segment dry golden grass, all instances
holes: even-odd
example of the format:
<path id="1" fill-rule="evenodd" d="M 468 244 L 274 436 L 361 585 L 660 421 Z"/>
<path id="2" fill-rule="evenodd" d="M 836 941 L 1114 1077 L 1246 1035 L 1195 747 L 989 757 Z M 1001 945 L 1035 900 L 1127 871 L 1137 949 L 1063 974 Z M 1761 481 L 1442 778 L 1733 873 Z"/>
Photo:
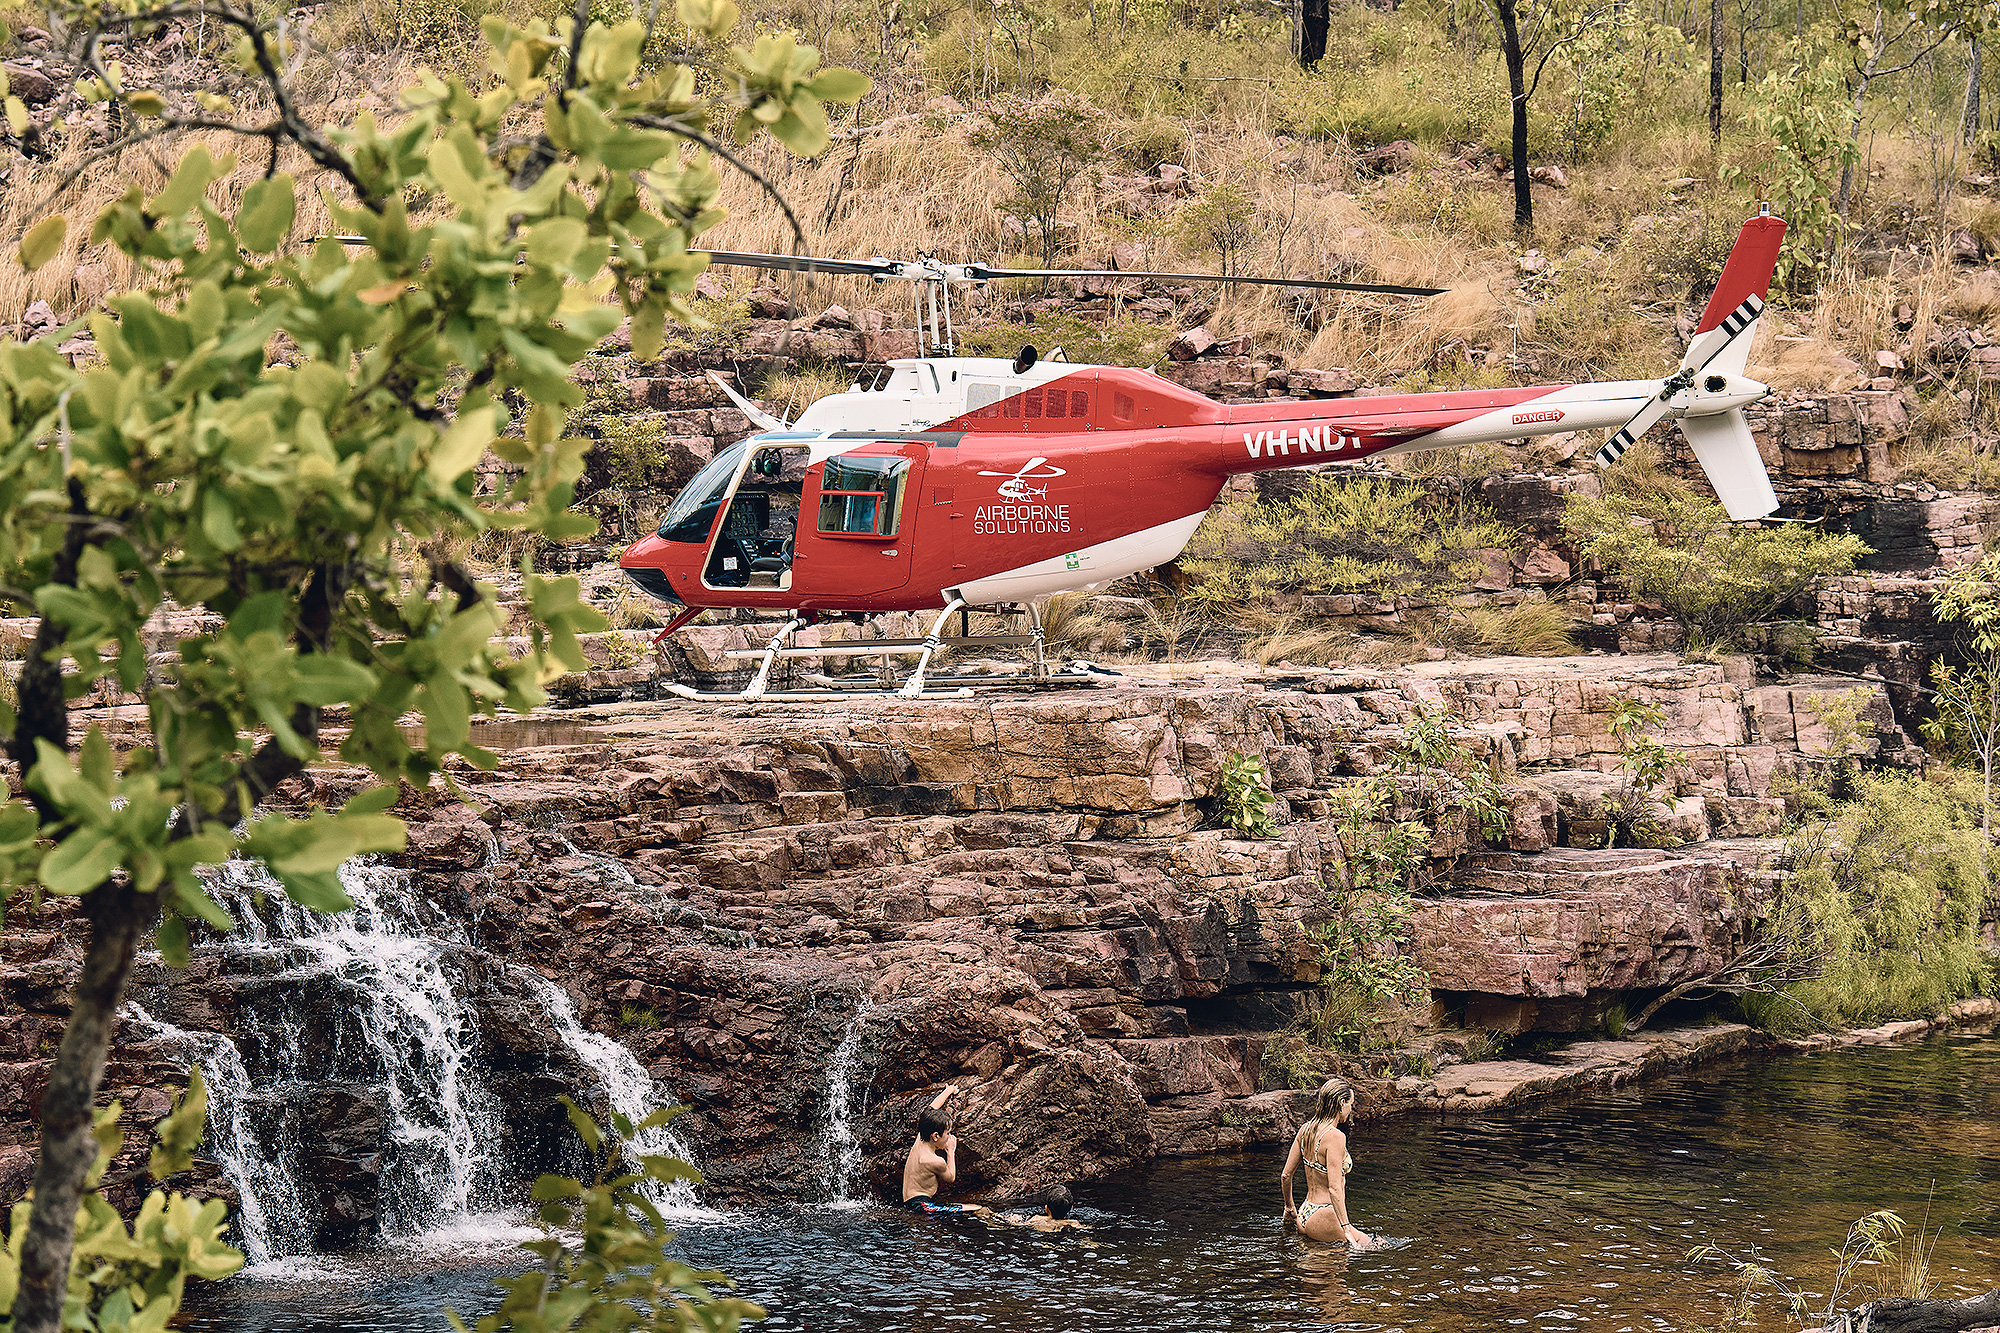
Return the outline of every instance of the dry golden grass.
<path id="1" fill-rule="evenodd" d="M 1507 607 L 1475 607 L 1465 613 L 1466 622 L 1476 647 L 1483 653 L 1501 656 L 1569 656 L 1581 651 L 1573 635 L 1576 619 L 1562 604 L 1536 598 Z"/>
<path id="2" fill-rule="evenodd" d="M 1297 666 L 1324 667 L 1346 664 L 1365 643 L 1360 637 L 1345 629 L 1321 627 L 1298 622 L 1288 617 L 1280 620 L 1276 628 L 1246 640 L 1242 649 L 1242 656 L 1264 668 L 1287 663 Z"/>
<path id="3" fill-rule="evenodd" d="M 1838 391 L 1855 387 L 1866 377 L 1860 362 L 1827 338 L 1808 332 L 1789 332 L 1796 326 L 1790 316 L 1769 310 L 1759 324 L 1747 366 L 1747 375 L 1780 390 L 1805 388 Z"/>
<path id="4" fill-rule="evenodd" d="M 1118 245 L 1137 245 L 1151 267 L 1213 271 L 1218 263 L 1172 214 L 1128 220 L 1109 204 L 1121 176 L 1160 161 L 1180 161 L 1200 189 L 1227 182 L 1255 201 L 1250 237 L 1235 262 L 1245 273 L 1331 273 L 1449 289 L 1429 301 L 1342 294 L 1320 298 L 1307 321 L 1296 297 L 1272 289 L 1216 290 L 1210 328 L 1303 365 L 1344 366 L 1381 383 L 1419 376 L 1429 385 L 1510 377 L 1503 366 L 1463 358 L 1464 347 L 1534 354 L 1543 379 L 1659 374 L 1670 364 L 1666 315 L 1690 293 L 1668 291 L 1633 238 L 1635 220 L 1650 216 L 1671 232 L 1694 217 L 1735 218 L 1739 204 L 1710 182 L 1715 163 L 1701 118 L 1676 104 L 1622 120 L 1588 162 L 1568 165 L 1568 189 L 1537 188 L 1534 237 L 1514 235 L 1511 193 L 1488 173 L 1467 170 L 1440 147 L 1445 141 L 1489 139 L 1504 99 L 1490 95 L 1491 54 L 1458 50 L 1416 20 L 1359 14 L 1318 81 L 1268 62 L 1256 40 L 1230 41 L 1180 24 L 1090 38 L 1081 6 L 1029 38 L 1021 58 L 1035 80 L 1082 88 L 1111 109 L 1103 185 L 1081 182 L 1065 213 L 1075 242 L 1058 262 L 1099 266 Z M 765 143 L 748 158 L 792 202 L 813 253 L 1040 262 L 995 207 L 1013 188 L 994 162 L 969 144 L 980 96 L 1006 90 L 1011 57 L 971 31 L 963 14 L 922 37 L 799 0 L 750 5 L 752 21 L 783 24 L 877 77 L 880 89 L 859 111 L 837 111 L 835 144 L 815 162 L 795 159 Z M 1923 343 L 1938 313 L 1985 322 L 2000 320 L 2000 282 L 1983 274 L 1967 281 L 1943 266 L 1881 279 L 1836 266 L 1812 301 L 1766 318 L 1750 372 L 1775 386 L 1837 391 L 1859 381 L 1872 348 Z M 468 68 L 478 0 L 337 0 L 314 11 L 314 38 L 343 57 L 311 56 L 300 71 L 307 120 L 346 119 L 364 105 L 387 111 L 418 57 L 448 69 Z M 96 208 L 130 182 L 155 189 L 188 140 L 95 165 L 58 203 L 73 224 L 62 256 L 33 276 L 0 263 L 0 324 L 40 298 L 68 317 L 137 279 L 129 265 L 81 242 Z M 1914 121 L 1880 126 L 1867 140 L 1872 174 L 1859 215 L 1881 220 L 1918 195 L 1940 202 L 1922 221 L 1938 235 L 1959 224 L 2000 234 L 2000 208 L 1940 194 L 1936 136 Z M 1379 181 L 1360 172 L 1338 126 L 1280 134 L 1287 117 L 1363 85 L 1392 115 L 1465 117 L 1463 133 L 1419 131 L 1416 170 Z M 706 237 L 717 248 L 791 250 L 793 234 L 755 182 L 725 167 L 723 201 L 731 217 Z M 858 279 L 785 279 L 808 315 L 834 302 L 907 316 L 909 293 Z M 0 247 L 12 249 L 56 175 L 77 161 L 79 146 L 50 164 L 19 167 L 0 202 Z M 1129 77 L 1129 60 L 1175 50 L 1230 80 L 1197 86 Z M 1560 264 L 1561 284 L 1523 296 L 1514 259 L 1530 243 Z M 328 229 L 316 178 L 288 156 L 303 185 L 296 238 Z M 229 204 L 263 165 L 253 143 L 217 199 Z M 549 0 L 487 0 L 513 17 L 553 13 Z M 836 384 L 789 385 L 801 404 Z M 1915 327 L 1896 330 L 1892 311 L 1913 304 Z M 740 290 L 768 275 L 724 274 Z M 888 128 L 854 135 L 856 117 Z M 1665 181 L 1694 178 L 1670 195 Z M 1032 294 L 1023 285 L 990 298 Z"/>
<path id="5" fill-rule="evenodd" d="M 761 397 L 777 416 L 787 421 L 794 421 L 806 407 L 821 398 L 844 391 L 853 385 L 853 377 L 843 371 L 821 368 L 815 368 L 779 374 L 773 377 L 762 390 Z"/>

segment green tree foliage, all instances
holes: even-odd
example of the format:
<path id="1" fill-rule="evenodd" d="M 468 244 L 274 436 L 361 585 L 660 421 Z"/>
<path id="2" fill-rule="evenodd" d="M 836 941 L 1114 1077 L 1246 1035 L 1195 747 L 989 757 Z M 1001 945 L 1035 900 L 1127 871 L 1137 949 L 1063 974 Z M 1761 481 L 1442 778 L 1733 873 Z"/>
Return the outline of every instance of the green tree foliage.
<path id="1" fill-rule="evenodd" d="M 1752 137 L 1755 150 L 1744 157 L 1745 164 L 1723 168 L 1724 184 L 1748 188 L 1758 197 L 1771 200 L 1789 224 L 1774 279 L 1781 288 L 1809 292 L 1828 258 L 1828 243 L 1837 222 L 1833 197 L 1842 174 L 1858 159 L 1859 150 L 1846 125 L 1848 114 L 1845 62 L 1795 45 L 1784 64 L 1766 74 L 1744 94 L 1743 120 Z"/>
<path id="2" fill-rule="evenodd" d="M 1304 931 L 1318 955 L 1320 992 L 1302 1011 L 1299 1027 L 1313 1044 L 1333 1050 L 1358 1051 L 1367 1044 L 1367 1034 L 1398 1006 L 1424 997 L 1431 979 L 1409 955 L 1409 921 L 1416 908 L 1411 886 L 1422 874 L 1432 833 L 1421 821 L 1394 819 L 1394 789 L 1380 779 L 1367 779 L 1331 795 L 1333 840 L 1326 850 L 1329 868 L 1324 915 Z"/>
<path id="3" fill-rule="evenodd" d="M 154 931 L 167 959 L 185 960 L 190 921 L 230 926 L 193 871 L 238 854 L 262 858 L 295 901 L 325 911 L 350 906 L 335 873 L 348 856 L 403 847 L 402 823 L 385 815 L 404 779 L 424 784 L 454 755 L 486 768 L 495 758 L 471 741 L 473 715 L 536 706 L 555 675 L 586 666 L 575 635 L 604 622 L 580 601 L 577 581 L 524 573 L 528 647 L 517 654 L 492 642 L 507 620 L 496 599 L 443 552 L 494 526 L 560 539 L 588 533 L 595 521 L 568 510 L 590 441 L 563 431 L 583 395 L 568 376 L 573 363 L 628 315 L 636 355 L 653 356 L 707 260 L 690 246 L 719 218 L 715 156 L 734 157 L 710 121 L 741 141 L 766 131 L 799 153 L 826 146 L 826 101 L 855 101 L 870 85 L 787 36 L 760 36 L 702 72 L 728 99 L 699 101 L 695 67 L 641 68 L 647 25 L 482 21 L 490 76 L 477 91 L 461 79 L 424 75 L 397 118 L 314 129 L 294 109 L 279 32 L 252 13 L 212 4 L 201 11 L 236 37 L 235 60 L 276 116 L 238 121 L 230 99 L 205 92 L 198 110 L 172 104 L 98 62 L 103 37 L 145 31 L 185 10 L 61 5 L 88 57 L 87 95 L 121 103 L 134 140 L 196 125 L 300 149 L 335 182 L 326 199 L 336 224 L 360 239 L 288 249 L 297 185 L 274 169 L 225 212 L 209 196 L 234 163 L 197 146 L 151 198 L 134 186 L 93 220 L 90 234 L 136 263 L 145 287 L 111 298 L 88 321 L 101 360 L 76 370 L 55 350 L 75 329 L 0 348 L 0 594 L 40 619 L 12 708 L 0 716 L 28 794 L 0 810 L 0 885 L 84 898 L 93 944 L 45 1101 L 42 1151 L 14 1311 L 20 1333 L 52 1333 L 91 1136 L 91 1109 L 120 987 L 139 942 Z M 321 756 L 320 719 L 329 707 L 347 712 L 339 756 L 380 780 L 340 809 L 297 818 L 256 812 L 275 785 Z M 147 698 L 149 738 L 121 758 L 94 727 L 72 757 L 67 704 L 105 677 Z M 150 660 L 140 629 L 167 604 L 211 614 L 220 628 L 184 633 L 165 666 Z M 738 21 L 731 0 L 680 0 L 681 22 L 719 44 Z M 488 504 L 474 498 L 472 469 L 489 448 L 522 471 L 518 482 Z M 56 215 L 27 234 L 19 258 L 30 267 L 51 257 L 66 224 Z M 426 720 L 420 747 L 406 741 L 396 721 L 414 709 Z"/>
<path id="4" fill-rule="evenodd" d="M 722 1273 L 694 1268 L 668 1254 L 674 1235 L 646 1191 L 702 1177 L 686 1163 L 660 1155 L 640 1155 L 634 1165 L 630 1149 L 640 1133 L 667 1123 L 684 1108 L 660 1108 L 637 1123 L 617 1112 L 608 1131 L 564 1096 L 563 1103 L 588 1152 L 594 1173 L 589 1181 L 552 1174 L 541 1175 L 532 1191 L 544 1236 L 523 1245 L 540 1260 L 534 1269 L 497 1283 L 506 1293 L 498 1309 L 472 1326 L 479 1333 L 622 1333 L 639 1329 L 651 1333 L 728 1333 L 765 1316 L 754 1302 L 715 1294 L 714 1288 L 729 1283 Z M 469 1332 L 455 1312 L 446 1312 L 454 1330 Z"/>
<path id="5" fill-rule="evenodd" d="M 1938 1012 L 1952 1001 L 1990 986 L 1989 967 L 1976 940 L 1983 897 L 1977 788 L 1963 779 L 1936 780 L 1904 774 L 1862 775 L 1855 780 L 1855 797 L 1830 820 L 1804 829 L 1787 845 L 1792 868 L 1780 898 L 1771 910 L 1768 929 L 1796 941 L 1796 950 L 1816 960 L 1816 974 L 1789 987 L 1789 995 L 1818 1022 L 1833 1025 Z"/>
<path id="6" fill-rule="evenodd" d="M 179 1193 L 154 1189 L 146 1196 L 130 1228 L 96 1189 L 123 1142 L 119 1103 L 97 1111 L 92 1128 L 96 1150 L 75 1219 L 76 1235 L 62 1307 L 62 1327 L 109 1333 L 161 1333 L 178 1310 L 189 1277 L 217 1281 L 240 1271 L 245 1256 L 221 1240 L 227 1213 L 220 1199 L 196 1203 Z M 205 1127 L 208 1099 L 198 1068 L 174 1108 L 155 1128 L 156 1142 L 149 1159 L 149 1173 L 158 1181 L 189 1168 Z M 26 1199 L 14 1205 L 4 1246 L 0 1246 L 0 1333 L 12 1333 L 16 1321 L 11 1317 L 32 1204 Z"/>
<path id="7" fill-rule="evenodd" d="M 1615 704 L 1609 726 L 1621 752 L 1619 768 L 1623 780 L 1608 804 L 1607 846 L 1666 846 L 1655 813 L 1661 796 L 1674 794 L 1687 764 L 1685 753 L 1668 747 L 1652 734 L 1664 725 L 1664 712 L 1659 704 L 1624 699 Z"/>
<path id="8" fill-rule="evenodd" d="M 1198 527 L 1179 566 L 1197 579 L 1192 596 L 1209 604 L 1231 604 L 1281 593 L 1359 593 L 1384 598 L 1438 599 L 1466 590 L 1484 569 L 1483 550 L 1513 550 L 1521 538 L 1479 502 L 1442 503 L 1417 483 L 1388 478 L 1315 474 L 1291 497 L 1274 503 L 1252 498 L 1230 502 Z"/>
<path id="9" fill-rule="evenodd" d="M 1208 188 L 1198 200 L 1181 211 L 1177 219 L 1181 232 L 1196 250 L 1216 254 L 1223 274 L 1236 273 L 1238 259 L 1257 235 L 1257 204 L 1254 197 L 1234 183 L 1224 183 Z"/>
<path id="10" fill-rule="evenodd" d="M 1085 97 L 1068 91 L 1054 91 L 1035 97 L 1015 95 L 999 99 L 986 111 L 986 124 L 973 133 L 973 145 L 990 154 L 1013 182 L 1016 192 L 1001 203 L 1002 211 L 1035 228 L 1041 242 L 1044 267 L 1054 266 L 1061 208 L 1079 180 L 1104 157 L 1106 114 Z"/>
<path id="11" fill-rule="evenodd" d="M 1413 714 L 1379 779 L 1394 810 L 1412 816 L 1428 834 L 1429 861 L 1407 878 L 1412 887 L 1423 887 L 1434 865 L 1447 871 L 1462 857 L 1451 850 L 1454 846 L 1470 851 L 1506 836 L 1509 818 L 1502 791 L 1489 762 L 1472 751 L 1453 731 L 1451 712 L 1440 705 L 1420 705 Z"/>
<path id="12" fill-rule="evenodd" d="M 1571 496 L 1562 523 L 1584 556 L 1598 561 L 1627 583 L 1635 597 L 1661 605 L 1685 629 L 1690 652 L 1723 646 L 1749 627 L 1775 618 L 1784 605 L 1819 579 L 1847 573 L 1871 549 L 1852 534 L 1828 534 L 1797 523 L 1758 527 L 1732 523 L 1718 504 L 1681 493 L 1607 491 L 1601 498 Z"/>
<path id="13" fill-rule="evenodd" d="M 1977 562 L 1956 572 L 1933 597 L 1933 609 L 1940 623 L 1954 626 L 1961 632 L 1966 660 L 1957 664 L 1938 662 L 1932 666 L 1933 697 L 1939 711 L 1920 726 L 1928 741 L 1976 763 L 1981 771 L 1981 880 L 1987 879 L 1992 817 L 1995 760 L 2000 756 L 2000 554 L 1990 553 Z"/>

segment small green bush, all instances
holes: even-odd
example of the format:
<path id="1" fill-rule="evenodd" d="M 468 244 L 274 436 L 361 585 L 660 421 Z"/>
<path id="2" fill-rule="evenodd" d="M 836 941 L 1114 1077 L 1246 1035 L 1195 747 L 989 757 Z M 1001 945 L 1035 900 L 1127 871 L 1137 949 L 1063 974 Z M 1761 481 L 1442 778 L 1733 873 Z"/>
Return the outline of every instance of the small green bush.
<path id="1" fill-rule="evenodd" d="M 1289 499 L 1272 503 L 1251 498 L 1226 505 L 1198 528 L 1179 566 L 1197 579 L 1191 596 L 1212 604 L 1254 600 L 1280 593 L 1366 593 L 1381 597 L 1441 598 L 1467 590 L 1484 568 L 1483 550 L 1517 548 L 1521 537 L 1478 501 L 1442 503 L 1416 484 L 1398 479 L 1317 474 Z"/>
<path id="2" fill-rule="evenodd" d="M 557 1328 L 582 1333 L 627 1333 L 631 1330 L 704 1330 L 727 1333 L 764 1318 L 765 1311 L 753 1302 L 714 1293 L 730 1281 L 722 1272 L 698 1270 L 673 1253 L 675 1237 L 648 1192 L 683 1181 L 701 1182 L 701 1175 L 686 1163 L 662 1155 L 639 1155 L 635 1167 L 629 1150 L 645 1132 L 667 1123 L 684 1108 L 661 1108 L 637 1123 L 617 1112 L 603 1128 L 565 1096 L 560 1099 L 584 1143 L 592 1170 L 587 1180 L 550 1174 L 540 1175 L 532 1191 L 543 1236 L 522 1246 L 540 1261 L 525 1273 L 497 1281 L 505 1294 L 497 1310 L 472 1326 L 479 1333 L 540 1333 Z M 471 1333 L 464 1321 L 449 1309 L 446 1316 L 456 1333 Z"/>
<path id="3" fill-rule="evenodd" d="M 1935 1013 L 1962 996 L 1991 989 L 1990 967 L 1977 942 L 1983 896 L 1978 821 L 1980 793 L 1976 782 L 1957 774 L 1944 781 L 1904 774 L 1861 775 L 1855 779 L 1856 796 L 1825 823 L 1809 827 L 1791 840 L 1793 868 L 1771 917 L 1770 929 L 1788 933 L 1820 958 L 1816 976 L 1791 986 L 1789 994 L 1816 1019 L 1831 1026 Z"/>
<path id="4" fill-rule="evenodd" d="M 1731 522 L 1719 504 L 1691 497 L 1659 494 L 1608 493 L 1599 498 L 1572 496 L 1562 523 L 1581 551 L 1626 581 L 1636 598 L 1657 603 L 1684 628 L 1691 650 L 1724 645 L 1746 628 L 1777 616 L 1786 603 L 1822 578 L 1846 574 L 1871 548 L 1851 534 L 1829 534 L 1797 523 L 1761 528 Z"/>
<path id="5" fill-rule="evenodd" d="M 1267 771 L 1261 758 L 1237 752 L 1231 754 L 1221 770 L 1217 802 L 1219 820 L 1243 837 L 1259 839 L 1271 837 L 1275 832 L 1275 823 L 1268 808 L 1276 799 L 1270 790 Z"/>

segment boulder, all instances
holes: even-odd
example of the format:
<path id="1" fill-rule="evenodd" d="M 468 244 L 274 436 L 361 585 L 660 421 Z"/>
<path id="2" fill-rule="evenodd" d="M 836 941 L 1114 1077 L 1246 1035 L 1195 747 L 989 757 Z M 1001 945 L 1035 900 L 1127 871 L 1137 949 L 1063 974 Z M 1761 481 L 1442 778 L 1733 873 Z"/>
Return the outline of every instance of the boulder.
<path id="1" fill-rule="evenodd" d="M 61 85 L 42 70 L 24 63 L 8 61 L 3 66 L 11 94 L 30 107 L 41 107 L 53 101 L 61 90 Z"/>

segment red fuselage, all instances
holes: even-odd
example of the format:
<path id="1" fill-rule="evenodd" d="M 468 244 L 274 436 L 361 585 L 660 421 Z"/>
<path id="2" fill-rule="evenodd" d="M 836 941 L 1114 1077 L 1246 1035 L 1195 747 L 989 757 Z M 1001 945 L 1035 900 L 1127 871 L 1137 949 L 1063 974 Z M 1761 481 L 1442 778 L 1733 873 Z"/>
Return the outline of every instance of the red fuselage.
<path id="1" fill-rule="evenodd" d="M 764 447 L 837 451 L 840 458 L 904 460 L 899 512 L 865 533 L 826 530 L 815 519 L 831 501 L 823 457 L 805 469 L 786 587 L 774 578 L 742 582 L 715 567 L 716 543 L 731 526 L 720 507 L 703 526 L 683 524 L 676 541 L 649 535 L 630 548 L 620 561 L 648 590 L 696 608 L 741 606 L 814 611 L 920 610 L 941 605 L 946 591 L 1054 561 L 1076 587 L 1124 573 L 1118 543 L 1205 513 L 1229 475 L 1360 458 L 1496 411 L 1547 397 L 1565 386 L 1279 403 L 1221 404 L 1144 371 L 1089 366 L 917 431 L 776 432 L 750 439 L 745 457 Z M 1563 409 L 1551 406 L 1512 432 L 1523 436 L 1562 428 Z M 1178 543 L 1154 560 L 1150 550 L 1131 555 L 1158 564 L 1178 553 Z"/>

